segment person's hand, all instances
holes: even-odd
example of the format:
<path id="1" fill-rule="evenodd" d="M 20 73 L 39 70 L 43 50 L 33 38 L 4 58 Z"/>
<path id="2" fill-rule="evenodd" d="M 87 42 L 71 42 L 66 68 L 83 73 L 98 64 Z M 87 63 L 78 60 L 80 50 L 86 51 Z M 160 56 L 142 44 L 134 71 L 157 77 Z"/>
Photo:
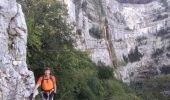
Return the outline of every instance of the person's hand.
<path id="1" fill-rule="evenodd" d="M 56 93 L 56 88 L 54 91 L 55 95 Z"/>
<path id="2" fill-rule="evenodd" d="M 38 90 L 35 90 L 33 93 L 33 98 L 34 98 L 39 94 Z"/>
<path id="3" fill-rule="evenodd" d="M 53 88 L 50 92 L 50 95 L 53 91 L 55 93 L 54 89 Z"/>

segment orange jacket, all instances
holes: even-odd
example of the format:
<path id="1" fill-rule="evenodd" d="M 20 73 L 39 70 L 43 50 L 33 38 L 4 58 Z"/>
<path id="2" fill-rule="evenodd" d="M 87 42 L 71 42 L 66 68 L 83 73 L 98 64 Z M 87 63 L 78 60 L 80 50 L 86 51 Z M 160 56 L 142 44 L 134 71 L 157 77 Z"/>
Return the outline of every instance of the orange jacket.
<path id="1" fill-rule="evenodd" d="M 56 84 L 56 80 L 55 76 L 50 76 L 50 78 L 44 77 L 46 76 L 41 76 L 38 80 L 37 84 L 41 85 L 42 90 L 45 91 L 52 91 L 50 90 L 54 89 L 54 85 Z"/>

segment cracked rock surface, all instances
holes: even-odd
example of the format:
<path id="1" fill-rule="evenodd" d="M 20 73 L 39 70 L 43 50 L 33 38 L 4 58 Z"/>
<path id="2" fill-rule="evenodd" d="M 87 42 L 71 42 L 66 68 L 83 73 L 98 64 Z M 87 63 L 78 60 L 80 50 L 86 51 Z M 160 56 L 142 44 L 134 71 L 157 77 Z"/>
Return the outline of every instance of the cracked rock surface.
<path id="1" fill-rule="evenodd" d="M 67 5 L 69 17 L 69 21 L 74 25 L 75 29 L 75 41 L 76 39 L 75 48 L 83 51 L 87 51 L 90 55 L 90 58 L 95 62 L 101 61 L 107 65 L 117 66 L 115 72 L 116 77 L 122 80 L 127 83 L 129 83 L 133 81 L 137 82 L 142 80 L 151 78 L 157 75 L 164 74 L 170 74 L 168 70 L 170 67 L 170 17 L 170 0 L 61 0 Z"/>
<path id="2" fill-rule="evenodd" d="M 23 100 L 29 96 L 32 91 L 34 84 L 34 77 L 32 72 L 28 70 L 26 62 L 26 54 L 27 34 L 27 28 L 24 15 L 22 11 L 21 6 L 15 1 L 17 0 L 0 0 L 0 48 L 1 46 L 0 53 L 0 100 Z"/>

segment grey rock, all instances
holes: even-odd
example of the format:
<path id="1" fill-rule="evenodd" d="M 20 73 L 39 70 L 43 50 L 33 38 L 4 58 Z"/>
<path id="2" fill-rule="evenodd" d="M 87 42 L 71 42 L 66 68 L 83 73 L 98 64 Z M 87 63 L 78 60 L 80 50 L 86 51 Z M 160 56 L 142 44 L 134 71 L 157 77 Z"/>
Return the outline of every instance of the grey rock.
<path id="1" fill-rule="evenodd" d="M 160 93 L 164 96 L 169 97 L 170 95 L 170 91 L 163 91 Z"/>
<path id="2" fill-rule="evenodd" d="M 17 3 L 16 4 L 16 0 L 1 0 L 0 3 L 0 48 L 1 46 L 0 53 L 0 100 L 23 100 L 27 98 L 30 94 L 31 93 L 35 83 L 34 84 L 34 79 L 33 72 L 29 71 L 27 67 L 26 60 L 26 54 L 27 34 L 27 28 L 24 15 L 22 11 L 21 7 L 22 6 Z"/>
<path id="3" fill-rule="evenodd" d="M 75 46 L 76 49 L 89 52 L 89 57 L 95 62 L 101 61 L 107 65 L 116 66 L 115 75 L 118 79 L 120 79 L 124 82 L 129 83 L 135 81 L 140 81 L 147 78 L 151 78 L 157 75 L 162 74 L 162 67 L 170 65 L 170 60 L 168 54 L 170 51 L 169 39 L 170 35 L 170 7 L 169 9 L 170 4 L 170 0 L 79 0 L 76 2 L 73 0 L 62 0 L 67 6 L 69 17 L 68 19 L 69 23 L 74 23 L 75 29 L 75 34 L 77 30 L 81 30 L 74 35 L 76 41 Z M 100 38 L 96 38 L 94 35 L 100 36 Z M 137 46 L 137 53 L 134 52 Z M 137 60 L 132 60 L 131 58 L 135 58 Z"/>

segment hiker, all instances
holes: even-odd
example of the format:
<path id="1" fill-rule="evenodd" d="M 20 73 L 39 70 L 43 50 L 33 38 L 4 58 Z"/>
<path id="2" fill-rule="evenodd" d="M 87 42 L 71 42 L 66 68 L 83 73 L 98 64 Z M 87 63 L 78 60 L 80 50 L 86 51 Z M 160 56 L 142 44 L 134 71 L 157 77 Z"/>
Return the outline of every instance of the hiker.
<path id="1" fill-rule="evenodd" d="M 56 85 L 56 80 L 55 76 L 51 75 L 50 74 L 50 68 L 46 67 L 48 68 L 45 68 L 44 75 L 39 78 L 36 85 L 34 89 L 34 92 L 35 94 L 39 86 L 40 87 L 41 87 L 42 92 L 42 96 L 41 94 L 43 100 L 53 100 L 54 94 L 55 93 L 56 93 L 57 86 Z"/>

